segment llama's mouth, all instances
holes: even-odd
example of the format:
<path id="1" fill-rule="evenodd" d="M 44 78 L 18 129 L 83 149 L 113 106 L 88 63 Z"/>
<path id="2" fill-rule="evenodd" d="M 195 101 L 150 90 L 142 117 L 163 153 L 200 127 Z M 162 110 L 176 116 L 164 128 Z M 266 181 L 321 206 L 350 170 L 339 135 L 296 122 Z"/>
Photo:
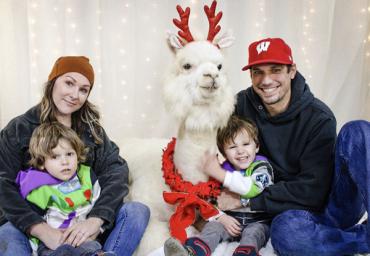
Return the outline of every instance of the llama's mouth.
<path id="1" fill-rule="evenodd" d="M 210 84 L 212 85 L 204 86 L 200 86 L 200 88 L 207 91 L 211 93 L 217 90 L 219 86 L 215 83 Z"/>

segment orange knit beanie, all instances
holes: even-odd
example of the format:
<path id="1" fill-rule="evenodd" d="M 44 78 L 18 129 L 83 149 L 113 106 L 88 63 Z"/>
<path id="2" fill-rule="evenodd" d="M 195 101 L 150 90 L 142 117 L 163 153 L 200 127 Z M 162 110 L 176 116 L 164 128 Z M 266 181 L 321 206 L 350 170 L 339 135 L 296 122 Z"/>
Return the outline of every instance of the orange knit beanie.
<path id="1" fill-rule="evenodd" d="M 89 58 L 82 56 L 64 56 L 57 59 L 49 75 L 48 80 L 49 81 L 50 81 L 59 76 L 69 72 L 77 72 L 85 76 L 89 81 L 91 85 L 92 86 L 94 82 L 94 72 L 93 68 L 89 62 Z"/>

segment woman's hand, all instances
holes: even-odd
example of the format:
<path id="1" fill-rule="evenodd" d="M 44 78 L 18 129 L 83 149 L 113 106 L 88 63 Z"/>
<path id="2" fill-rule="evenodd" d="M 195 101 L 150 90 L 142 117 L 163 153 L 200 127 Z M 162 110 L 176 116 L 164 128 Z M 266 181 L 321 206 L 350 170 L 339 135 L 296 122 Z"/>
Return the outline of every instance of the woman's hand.
<path id="1" fill-rule="evenodd" d="M 100 231 L 100 227 L 102 226 L 103 222 L 100 218 L 92 217 L 89 218 L 81 222 L 79 222 L 70 227 L 64 231 L 62 239 L 63 243 L 68 244 L 69 244 L 75 247 L 80 245 L 84 242 L 88 240 L 95 240 L 98 235 L 99 235 Z"/>
<path id="2" fill-rule="evenodd" d="M 224 211 L 237 209 L 241 207 L 242 207 L 240 200 L 240 195 L 232 192 L 227 189 L 223 189 L 219 197 L 217 199 L 217 206 L 220 210 Z"/>
<path id="3" fill-rule="evenodd" d="M 63 241 L 62 236 L 63 238 L 63 231 L 58 229 L 53 228 L 46 223 L 44 221 L 43 223 L 39 223 L 34 225 L 29 229 L 29 233 L 33 236 L 36 237 L 42 241 L 45 245 L 47 247 L 50 249 L 54 250 L 61 245 Z"/>
<path id="4" fill-rule="evenodd" d="M 217 219 L 217 221 L 221 223 L 229 234 L 234 237 L 238 236 L 241 234 L 241 230 L 240 223 L 234 218 L 226 214 L 224 214 Z"/>

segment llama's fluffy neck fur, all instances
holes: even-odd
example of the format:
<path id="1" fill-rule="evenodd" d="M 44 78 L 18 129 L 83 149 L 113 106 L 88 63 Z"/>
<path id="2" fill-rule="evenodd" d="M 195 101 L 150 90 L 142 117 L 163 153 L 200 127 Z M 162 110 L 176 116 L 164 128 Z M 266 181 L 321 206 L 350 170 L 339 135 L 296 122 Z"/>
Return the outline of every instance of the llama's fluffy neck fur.
<path id="1" fill-rule="evenodd" d="M 227 80 L 223 69 L 219 70 L 218 66 L 223 63 L 223 57 L 219 49 L 213 45 L 207 42 L 192 42 L 177 52 L 175 64 L 165 83 L 164 90 L 164 100 L 166 107 L 179 121 L 179 128 L 174 156 L 174 160 L 176 167 L 181 173 L 184 179 L 195 184 L 201 181 L 207 181 L 208 177 L 201 172 L 201 159 L 206 151 L 216 152 L 216 137 L 217 129 L 225 126 L 228 119 L 234 108 L 234 97 L 231 89 L 227 84 Z M 191 63 L 193 69 L 187 70 L 181 69 L 185 63 Z M 213 82 L 218 89 L 212 90 L 203 89 L 208 86 Z M 213 76 L 215 80 L 211 80 L 209 73 Z"/>
<path id="2" fill-rule="evenodd" d="M 216 139 L 217 129 L 225 126 L 229 116 L 233 109 L 233 97 L 230 90 L 225 90 L 224 94 L 219 103 L 216 99 L 212 104 L 207 104 L 200 106 L 193 106 L 187 117 L 180 124 L 174 156 L 175 164 L 180 171 L 184 179 L 195 184 L 201 181 L 207 181 L 208 177 L 200 171 L 201 165 L 201 159 L 207 150 L 213 153 L 217 152 Z"/>

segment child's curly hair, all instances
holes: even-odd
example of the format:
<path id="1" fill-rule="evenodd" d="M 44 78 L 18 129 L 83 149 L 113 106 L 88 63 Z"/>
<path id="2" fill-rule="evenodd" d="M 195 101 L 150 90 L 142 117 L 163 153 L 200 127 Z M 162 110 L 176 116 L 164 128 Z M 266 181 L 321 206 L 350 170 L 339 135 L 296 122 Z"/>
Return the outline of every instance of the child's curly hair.
<path id="1" fill-rule="evenodd" d="M 82 141 L 74 130 L 58 122 L 52 122 L 50 123 L 44 123 L 39 126 L 33 131 L 29 147 L 29 152 L 31 156 L 31 160 L 28 162 L 31 166 L 38 169 L 42 169 L 45 162 L 45 158 L 53 155 L 52 151 L 58 144 L 60 139 L 64 139 L 70 143 L 72 147 L 76 152 L 78 162 L 82 162 L 86 159 L 87 149 Z"/>

